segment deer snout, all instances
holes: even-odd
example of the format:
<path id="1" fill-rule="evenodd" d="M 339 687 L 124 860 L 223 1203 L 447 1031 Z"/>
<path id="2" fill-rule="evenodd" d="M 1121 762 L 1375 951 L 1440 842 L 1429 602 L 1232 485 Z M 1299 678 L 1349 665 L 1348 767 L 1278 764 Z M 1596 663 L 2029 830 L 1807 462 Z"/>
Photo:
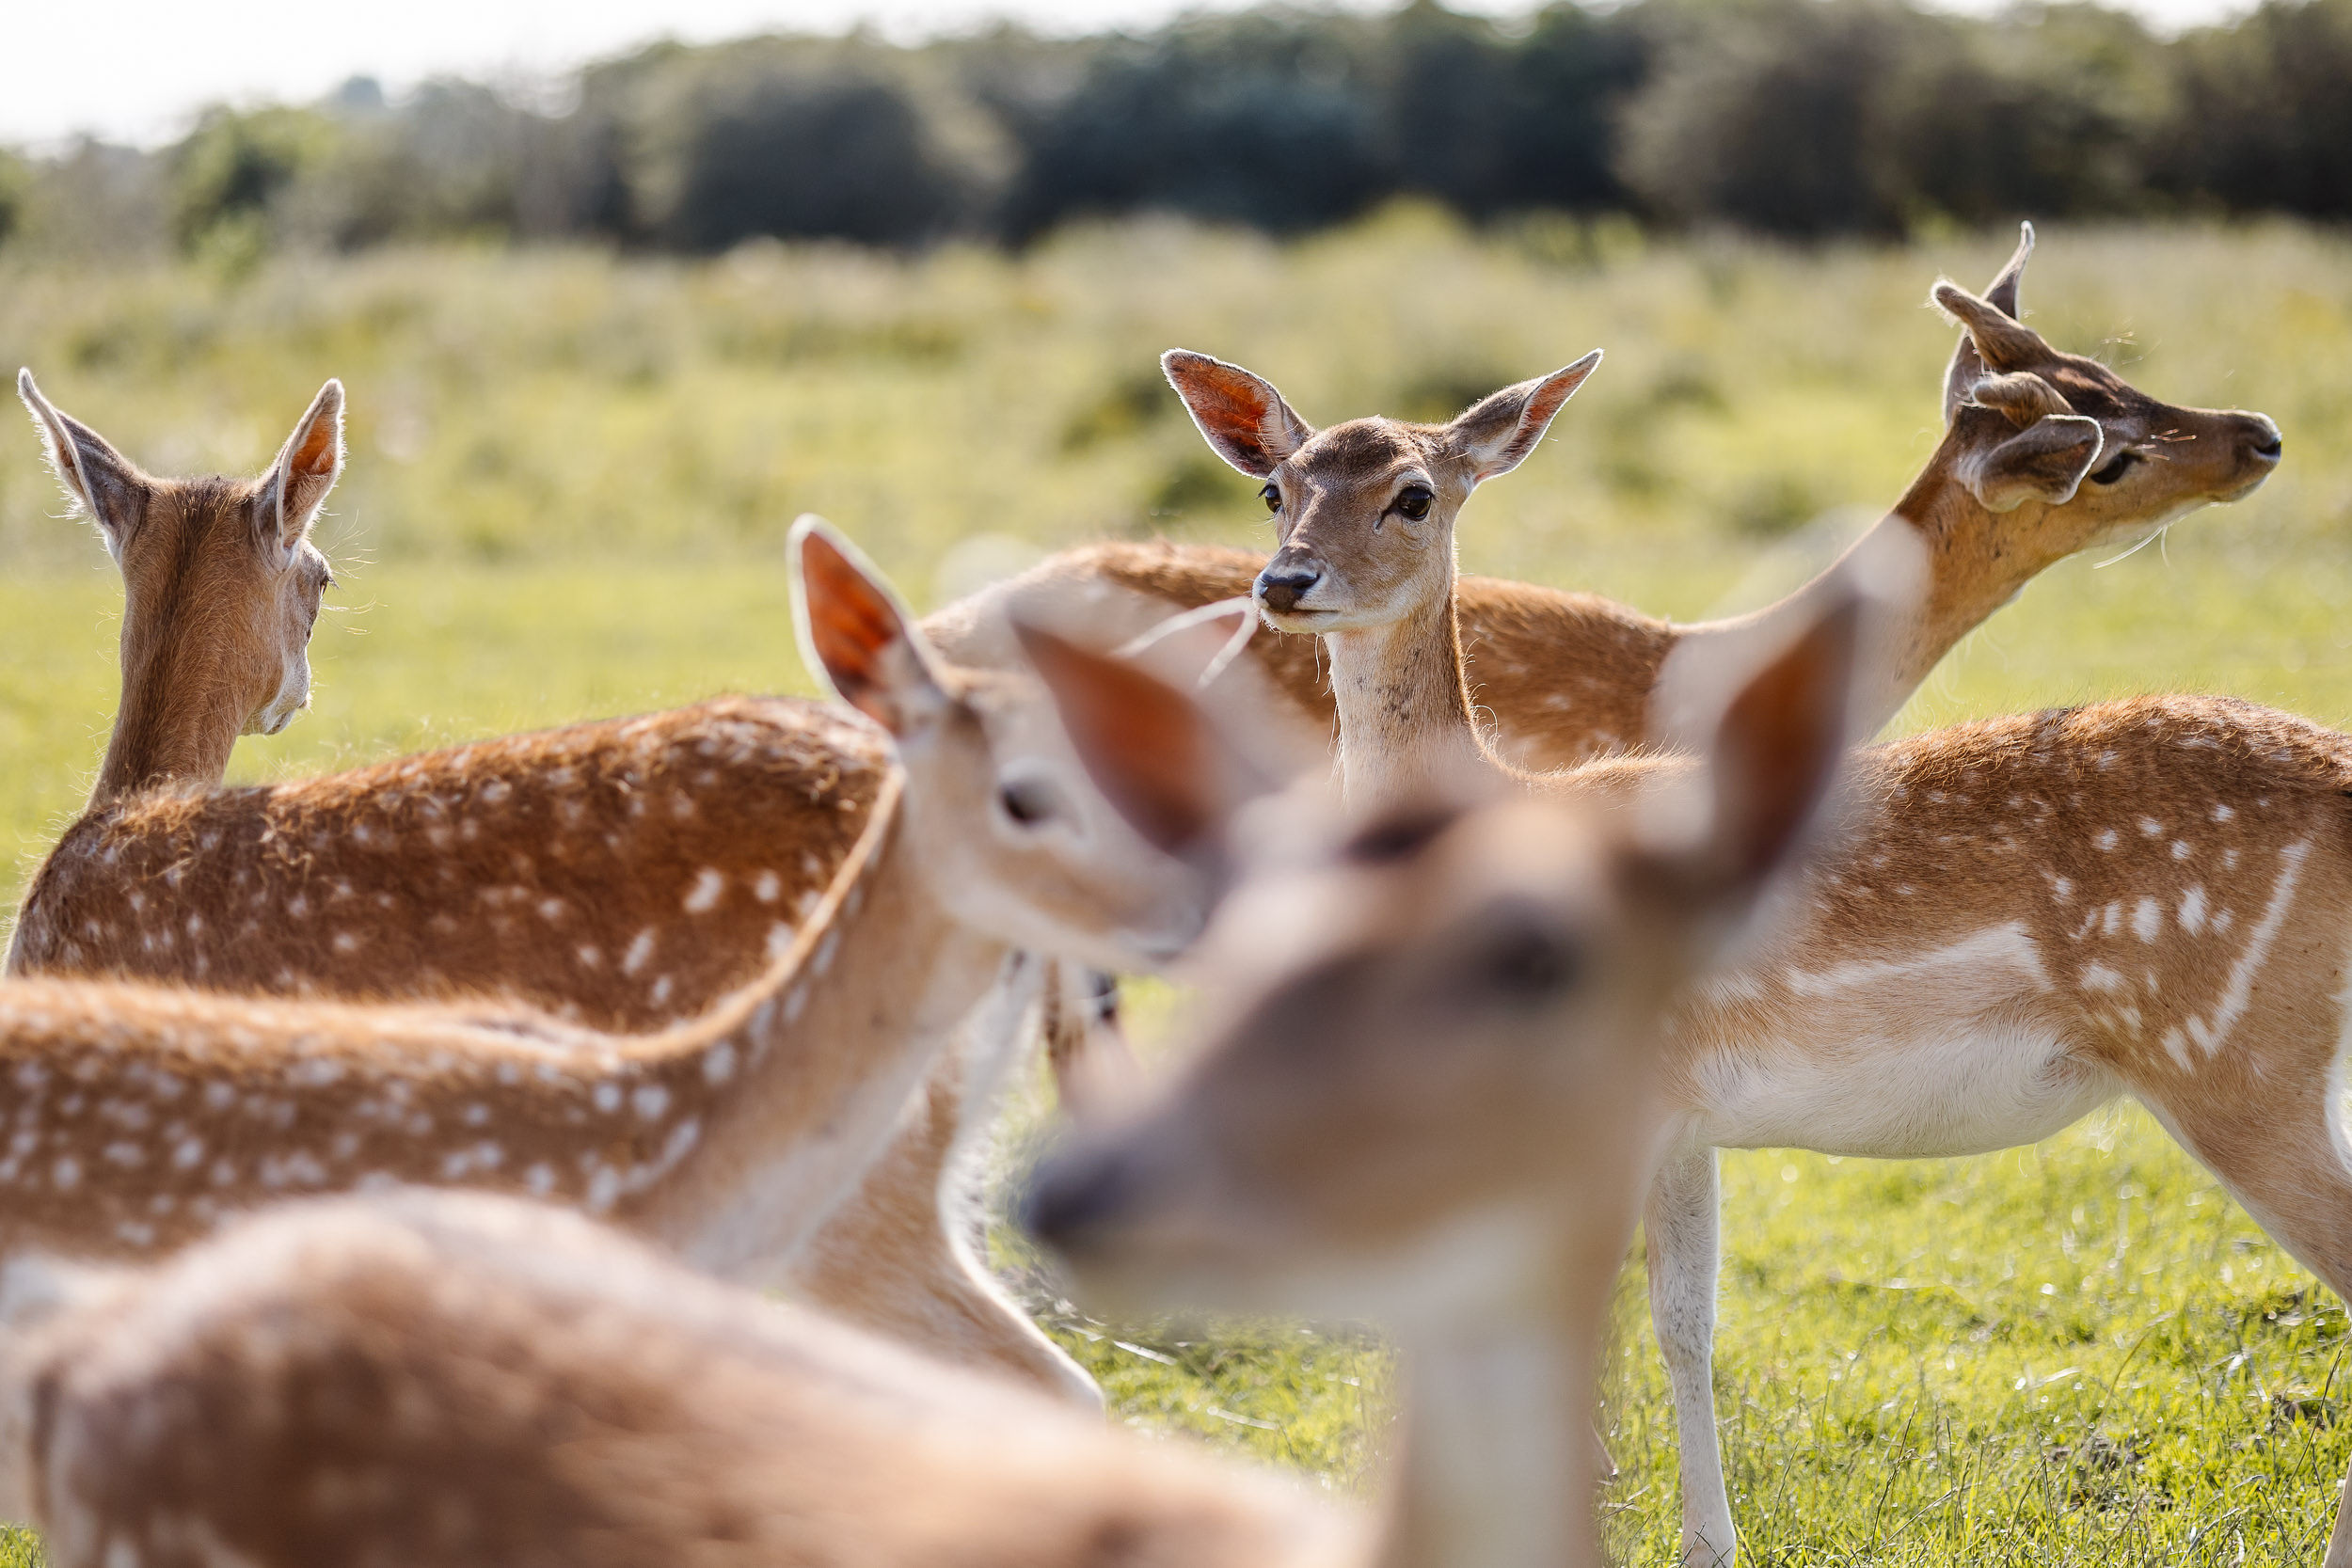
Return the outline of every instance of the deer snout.
<path id="1" fill-rule="evenodd" d="M 1277 613 L 1289 613 L 1297 609 L 1300 600 L 1321 581 L 1323 575 L 1320 566 L 1302 559 L 1284 560 L 1283 554 L 1279 552 L 1256 578 L 1255 595 L 1263 607 Z"/>
<path id="2" fill-rule="evenodd" d="M 1132 1151 L 1111 1148 L 1097 1148 L 1053 1157 L 1039 1168 L 1020 1213 L 1020 1223 L 1031 1235 L 1073 1263 L 1082 1264 L 1100 1251 L 1129 1217 L 1146 1184 Z"/>
<path id="3" fill-rule="evenodd" d="M 2242 426 L 2239 436 L 2240 446 L 2247 454 L 2255 459 L 2274 464 L 2282 456 L 2282 437 L 2275 422 L 2267 417 L 2260 414 L 2243 414 L 2238 416 Z"/>

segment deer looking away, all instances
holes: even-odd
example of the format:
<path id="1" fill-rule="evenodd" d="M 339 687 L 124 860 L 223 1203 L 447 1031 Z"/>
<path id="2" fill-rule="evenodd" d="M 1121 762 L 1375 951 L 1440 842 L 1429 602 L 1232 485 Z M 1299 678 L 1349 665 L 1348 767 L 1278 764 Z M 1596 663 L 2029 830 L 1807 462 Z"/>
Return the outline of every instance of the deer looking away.
<path id="1" fill-rule="evenodd" d="M 1576 1568 L 1597 1561 L 1582 1497 L 1527 1462 L 1563 1422 L 1582 1418 L 1590 1361 L 1520 1365 L 1451 1338 L 1415 1370 L 1393 1515 L 1376 1544 L 1368 1525 L 1233 1466 L 1217 1466 L 912 1355 L 811 1315 L 723 1289 L 577 1217 L 481 1194 L 404 1193 L 290 1205 L 235 1227 L 167 1264 L 122 1274 L 18 1271 L 0 1343 L 0 1503 L 45 1530 L 58 1568 L 234 1561 L 259 1568 L 429 1560 L 451 1567 L 856 1562 L 868 1568 Z M 1705 960 L 1788 852 L 1837 752 L 1821 677 L 1791 666 L 1759 677 L 1715 778 L 1742 807 L 1666 823 L 1579 816 L 1534 801 L 1469 813 L 1410 833 L 1293 857 L 1268 883 L 1283 931 L 1302 909 L 1344 916 L 1274 960 L 1247 927 L 1223 947 L 1243 1022 L 1166 1106 L 1136 1129 L 1134 1165 L 1114 1163 L 1122 1145 L 1066 1158 L 1035 1204 L 1057 1245 L 1133 1289 L 1153 1248 L 1166 1249 L 1172 1212 L 1192 1250 L 1155 1287 L 1263 1276 L 1311 1277 L 1311 1295 L 1421 1323 L 1437 1304 L 1398 1291 L 1413 1255 L 1479 1256 L 1443 1234 L 1501 1202 L 1583 1214 L 1601 1244 L 1574 1268 L 1514 1278 L 1509 1259 L 1443 1280 L 1443 1320 L 1567 1312 L 1591 1330 L 1657 1125 L 1645 1069 L 1666 993 Z M 1092 661 L 1114 683 L 1104 701 L 1073 703 L 1112 721 L 1089 743 L 1124 760 L 1124 795 L 1140 822 L 1173 848 L 1198 852 L 1244 785 L 1185 700 L 1132 671 Z M 1440 1023 L 1486 1062 L 1515 1052 L 1546 1103 L 1572 1104 L 1593 1125 L 1590 1141 L 1499 1139 L 1480 1112 L 1384 1105 L 1403 1147 L 1348 1113 L 1399 1086 L 1434 1108 L 1455 1081 L 1421 1029 Z M 1329 969 L 1401 941 L 1413 971 L 1398 991 L 1422 1006 L 1379 1019 L 1349 1007 L 1317 1017 Z M 1573 1017 L 1587 1037 L 1563 1071 L 1529 1070 L 1531 1011 Z M 1285 1063 L 1285 1053 L 1362 1054 L 1345 1104 Z M 1382 1211 L 1399 1163 L 1469 1177 Z M 1179 1166 L 1150 1158 L 1171 1137 L 1186 1157 Z M 1834 641 L 1812 639 L 1812 662 L 1827 673 Z"/>
<path id="2" fill-rule="evenodd" d="M 1707 986 L 1678 1012 L 1663 1066 L 1676 1138 L 1652 1191 L 1645 1223 L 1654 1321 L 1675 1391 L 1682 1459 L 1685 1560 L 1730 1561 L 1737 1544 L 1715 1433 L 1710 1363 L 1718 1259 L 1716 1148 L 1790 1147 L 1871 1157 L 1956 1156 L 2034 1143 L 2125 1093 L 2141 1101 L 2286 1249 L 2341 1295 L 2352 1287 L 2352 1179 L 2330 1087 L 2341 1040 L 2352 1037 L 2345 973 L 2352 873 L 2344 795 L 2352 789 L 2352 740 L 2288 715 L 2222 699 L 2148 697 L 1954 727 L 1864 753 L 1855 788 L 1888 810 L 1820 861 L 1804 881 L 1801 907 L 1756 953 Z M 1586 364 L 1502 392 L 1435 430 L 1363 420 L 1305 438 L 1279 465 L 1286 541 L 1266 576 L 1343 561 L 1349 588 L 1283 599 L 1276 624 L 1336 626 L 1327 634 L 1347 789 L 1372 801 L 1408 797 L 1425 779 L 1464 768 L 1541 794 L 1622 789 L 1629 762 L 1531 775 L 1503 763 L 1470 717 L 1452 591 L 1452 506 L 1433 501 L 1420 523 L 1392 509 L 1410 491 L 1458 498 L 1466 472 L 1530 448 Z M 2050 411 L 2050 387 L 2089 404 L 2086 390 L 2058 374 L 2010 370 L 2031 334 L 1947 283 L 1936 298 L 1966 322 L 1985 367 L 1895 520 L 2013 485 L 2066 492 L 2088 464 L 2113 465 L 2105 418 L 2074 443 L 2075 416 Z M 1657 707 L 1661 734 L 1677 732 L 1678 667 L 1773 627 L 1772 617 L 1686 646 L 1666 666 Z M 1926 548 L 1930 603 L 1938 591 L 1936 536 L 1882 524 L 1837 568 L 1873 567 L 1891 551 Z M 1202 372 L 1230 401 L 1251 396 L 1257 379 L 1223 367 Z M 2352 1521 L 2339 1511 L 2327 1562 L 2352 1568 Z M 1895 624 L 1885 667 L 1903 668 L 1916 618 Z M 1862 698 L 1866 721 L 1883 714 L 1884 667 Z"/>
<path id="3" fill-rule="evenodd" d="M 2279 430 L 2264 415 L 2178 407 L 2152 399 L 2094 360 L 2058 351 L 2020 322 L 2019 287 L 2033 241 L 2031 226 L 1983 298 L 1943 284 L 1936 299 L 1963 327 L 1944 384 L 1945 436 L 1920 475 L 1876 531 L 1919 536 L 1929 546 L 1929 592 L 1881 675 L 1871 709 L 1889 719 L 1942 656 L 2044 568 L 2076 551 L 2143 534 L 2201 505 L 2238 499 L 2258 486 L 2281 458 Z M 1022 614 L 1098 648 L 1122 645 L 1174 613 L 1254 594 L 1278 630 L 1332 630 L 1376 603 L 1425 538 L 1445 528 L 1482 473 L 1427 447 L 1440 429 L 1383 420 L 1349 421 L 1317 436 L 1262 377 L 1179 350 L 1163 364 L 1209 443 L 1230 464 L 1260 481 L 1279 534 L 1273 560 L 1215 546 L 1115 544 L 1074 549 L 927 622 L 947 656 L 965 664 L 998 664 L 1013 657 L 1006 616 Z M 1676 625 L 1595 596 L 1473 575 L 1458 581 L 1459 636 L 1497 751 L 1521 767 L 1554 769 L 1643 742 L 1653 689 L 1675 648 L 1778 626 L 1827 592 L 1827 573 L 1779 605 L 1735 621 Z M 1321 741 L 1330 731 L 1335 707 L 1311 641 L 1288 636 L 1256 639 L 1230 674 Z M 1426 468 L 1418 486 L 1398 483 L 1414 461 Z"/>
<path id="4" fill-rule="evenodd" d="M 277 459 L 259 479 L 158 480 L 144 473 L 89 427 L 55 407 L 40 392 L 29 370 L 20 370 L 17 387 L 40 436 L 51 467 L 74 507 L 87 513 L 122 574 L 126 598 L 120 637 L 122 689 L 112 735 L 92 795 L 93 810 L 165 781 L 201 787 L 219 784 L 238 736 L 279 734 L 310 701 L 309 642 L 332 572 L 309 535 L 342 463 L 343 388 L 329 379 L 296 424 Z"/>
<path id="5" fill-rule="evenodd" d="M 842 691 L 888 733 L 816 704 L 739 701 L 501 740 L 265 788 L 148 797 L 79 825 L 34 887 L 21 955 L 31 970 L 199 981 L 222 990 L 357 1000 L 476 998 L 463 1015 L 421 1014 L 395 1026 L 364 1008 L 209 1000 L 103 986 L 20 982 L 0 991 L 0 1048 L 90 1079 L 25 1102 L 27 1151 L 1 1172 L 49 1196 L 0 1225 L 0 1242 L 138 1250 L 278 1190 L 348 1185 L 375 1175 L 554 1191 L 629 1212 L 710 1268 L 774 1275 L 955 1357 L 993 1362 L 1086 1399 L 1092 1386 L 957 1250 L 939 1188 L 890 1172 L 838 1217 L 851 1236 L 810 1237 L 866 1171 L 925 1070 L 1001 970 L 1009 943 L 1148 968 L 1187 943 L 1204 918 L 1205 884 L 1129 832 L 1088 784 L 1044 694 L 1025 678 L 943 667 L 882 583 L 827 529 L 804 519 L 794 540 L 804 641 Z M 691 1021 L 634 1039 L 542 1021 L 485 1019 L 482 998 L 532 1001 L 607 1031 L 647 1027 L 693 990 L 706 993 Z M 178 1054 L 227 1037 L 258 1042 L 219 1057 L 220 1085 Z M 136 1103 L 136 1124 L 72 1121 L 86 1101 Z M 687 1140 L 608 1156 L 595 1151 L 620 1131 Z M 184 1108 L 151 1100 L 150 1073 L 192 1090 Z M 402 1149 L 381 1149 L 376 1135 L 420 1117 Z M 898 1154 L 931 1156 L 934 1117 Z M 587 1140 L 560 1153 L 524 1154 L 545 1137 Z M 739 974 L 750 984 L 716 1006 L 707 994 Z"/>

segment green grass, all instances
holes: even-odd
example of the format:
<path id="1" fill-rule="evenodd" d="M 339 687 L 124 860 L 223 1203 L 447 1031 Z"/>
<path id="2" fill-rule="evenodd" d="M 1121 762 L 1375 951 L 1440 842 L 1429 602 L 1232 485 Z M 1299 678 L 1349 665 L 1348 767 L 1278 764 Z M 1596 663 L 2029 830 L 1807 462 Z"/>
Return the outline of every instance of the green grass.
<path id="1" fill-rule="evenodd" d="M 898 261 L 827 247 L 755 249 L 709 264 L 451 250 L 275 263 L 235 284 L 192 270 L 0 274 L 0 367 L 30 362 L 52 397 L 157 470 L 258 467 L 326 373 L 350 385 L 353 460 L 324 535 L 347 585 L 317 638 L 318 707 L 281 737 L 240 744 L 236 777 L 278 777 L 485 733 L 684 701 L 720 689 L 808 689 L 791 648 L 779 546 L 797 511 L 824 510 L 870 547 L 923 605 L 951 594 L 988 564 L 1103 532 L 1262 541 L 1250 483 L 1216 467 L 1152 375 L 1152 356 L 1174 342 L 1238 358 L 1276 377 L 1311 420 L 1377 410 L 1430 415 L 1601 344 L 1611 356 L 1537 458 L 1473 503 L 1461 535 L 1470 566 L 1605 591 L 1670 614 L 1753 602 L 1791 582 L 1899 487 L 1932 443 L 1948 329 L 1918 304 L 1939 272 L 1980 284 L 2009 248 L 2005 234 L 1895 250 L 1649 245 L 1626 230 L 1548 224 L 1480 237 L 1410 208 L 1297 246 L 1147 223 L 1071 234 L 1018 260 L 960 249 Z M 1738 1516 L 1756 1563 L 2223 1563 L 2315 1560 L 2347 1456 L 2345 1318 L 2138 1112 L 2116 1112 L 2031 1150 L 1972 1161 L 1893 1164 L 1770 1153 L 1727 1156 L 1718 1383 Z M 2235 692 L 2339 723 L 2352 715 L 2352 236 L 2274 227 L 2045 231 L 2026 289 L 2035 323 L 2064 346 L 2103 354 L 2160 397 L 2263 408 L 2285 429 L 2287 464 L 2253 501 L 2188 518 L 2159 551 L 2054 569 L 1946 663 L 1900 726 L 2152 689 Z M 1004 1237 L 1003 1260 L 1129 1418 L 1296 1466 L 1348 1493 L 1376 1474 L 1390 1363 L 1375 1338 L 1280 1324 L 1102 1325 L 1068 1307 Z M 0 897 L 12 892 L 78 804 L 103 743 L 120 591 L 87 532 L 59 522 L 24 432 L 0 441 Z M 1675 1445 L 1636 1260 L 1623 1286 L 1607 1423 L 1623 1475 L 1605 1498 L 1613 1546 L 1630 1561 L 1667 1557 L 1677 1526 Z"/>

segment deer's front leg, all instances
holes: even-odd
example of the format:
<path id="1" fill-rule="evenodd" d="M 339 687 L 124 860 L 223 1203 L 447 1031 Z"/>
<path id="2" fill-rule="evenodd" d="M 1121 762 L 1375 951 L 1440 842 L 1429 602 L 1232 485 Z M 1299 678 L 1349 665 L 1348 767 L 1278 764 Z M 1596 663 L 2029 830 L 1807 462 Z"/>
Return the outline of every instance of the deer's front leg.
<path id="1" fill-rule="evenodd" d="M 1675 1401 L 1682 1481 L 1683 1523 L 1680 1558 L 1685 1568 L 1730 1568 L 1736 1557 L 1736 1542 L 1716 1427 L 1711 1370 L 1719 1265 L 1717 1151 L 1706 1148 L 1677 1150 L 1661 1167 L 1651 1188 L 1645 1212 L 1648 1282 L 1654 1326 L 1668 1370 Z"/>

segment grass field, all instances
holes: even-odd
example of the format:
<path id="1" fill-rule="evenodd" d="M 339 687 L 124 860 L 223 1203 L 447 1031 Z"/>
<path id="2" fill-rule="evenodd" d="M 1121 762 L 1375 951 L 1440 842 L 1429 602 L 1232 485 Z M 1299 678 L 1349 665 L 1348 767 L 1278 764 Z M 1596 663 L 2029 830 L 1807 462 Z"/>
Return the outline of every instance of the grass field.
<path id="1" fill-rule="evenodd" d="M 280 738 L 241 743 L 236 777 L 278 777 L 485 733 L 674 703 L 723 689 L 808 689 L 792 650 L 779 546 L 797 511 L 827 512 L 928 605 L 1028 552 L 1107 532 L 1263 541 L 1250 483 L 1215 466 L 1153 375 L 1152 355 L 1179 342 L 1262 369 L 1314 420 L 1375 410 L 1431 415 L 1600 345 L 1611 356 L 1536 458 L 1472 503 L 1461 532 L 1468 565 L 1604 591 L 1677 615 L 1753 602 L 1793 581 L 1890 499 L 1932 444 L 1948 329 L 1919 303 L 1939 272 L 1979 286 L 2009 249 L 2006 235 L 1887 251 L 1650 245 L 1628 231 L 1549 224 L 1476 237 L 1406 208 L 1298 246 L 1149 224 L 1071 234 L 1020 260 L 956 250 L 901 262 L 828 248 L 752 250 L 708 265 L 453 250 L 277 263 L 233 284 L 194 270 L 67 275 L 0 268 L 0 366 L 32 364 L 50 395 L 157 471 L 259 467 L 326 374 L 350 386 L 353 459 L 323 535 L 346 584 L 317 639 L 318 707 Z M 1887 1164 L 1770 1152 L 1727 1156 L 1719 1387 L 1739 1518 L 1757 1563 L 2218 1563 L 2316 1560 L 2346 1458 L 2345 1316 L 2137 1111 L 2116 1111 L 2035 1149 L 1972 1161 Z M 2286 465 L 2259 497 L 2181 523 L 2161 549 L 2051 571 L 1947 664 L 1901 726 L 2150 689 L 2231 691 L 2340 723 L 2352 714 L 2352 237 L 2265 228 L 2045 231 L 2026 291 L 2035 325 L 2173 401 L 2260 407 L 2285 430 Z M 9 897 L 87 787 L 112 703 L 119 587 L 87 531 L 62 523 L 28 428 L 0 442 L 0 895 Z M 1388 1362 L 1373 1337 L 1278 1325 L 1096 1325 L 1029 1279 L 1039 1307 L 1137 1422 L 1187 1430 L 1360 1491 L 1378 1453 Z M 1669 1557 L 1677 1519 L 1671 1418 L 1642 1302 L 1638 1257 L 1625 1282 L 1607 1422 L 1623 1475 L 1604 1497 L 1613 1546 L 1631 1562 Z"/>

